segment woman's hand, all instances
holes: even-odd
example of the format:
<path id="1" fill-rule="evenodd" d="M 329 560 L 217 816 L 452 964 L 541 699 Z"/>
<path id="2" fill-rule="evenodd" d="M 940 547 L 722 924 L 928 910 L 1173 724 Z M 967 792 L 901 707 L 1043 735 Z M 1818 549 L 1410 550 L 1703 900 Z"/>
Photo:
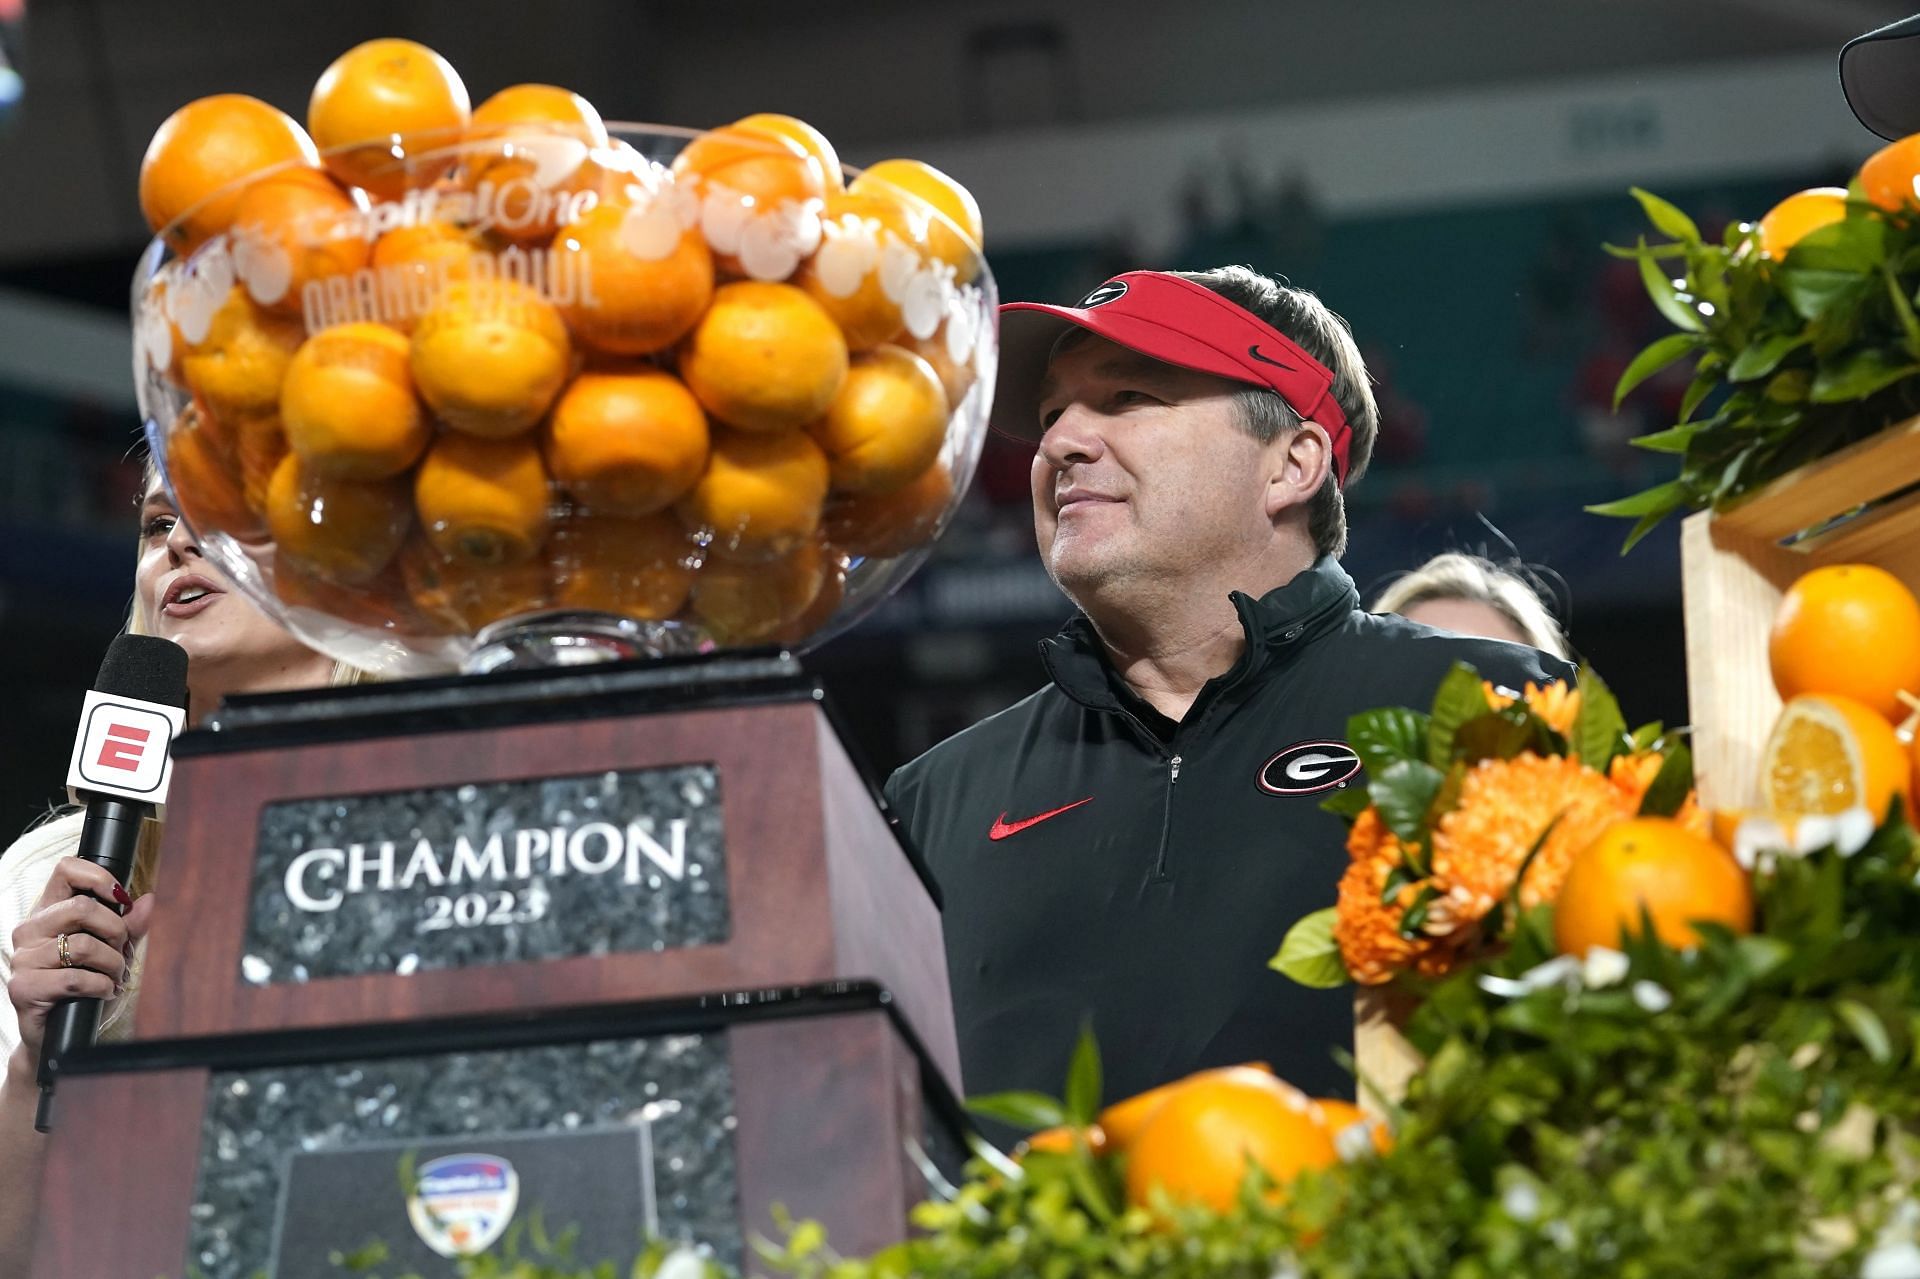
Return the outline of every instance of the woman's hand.
<path id="1" fill-rule="evenodd" d="M 127 975 L 133 944 L 146 934 L 151 914 L 151 899 L 132 902 L 123 887 L 103 868 L 70 855 L 59 860 L 33 911 L 12 933 L 13 971 L 6 990 L 18 1017 L 22 1052 L 37 1063 L 49 1013 L 59 1001 L 74 998 L 106 999 L 120 992 Z"/>

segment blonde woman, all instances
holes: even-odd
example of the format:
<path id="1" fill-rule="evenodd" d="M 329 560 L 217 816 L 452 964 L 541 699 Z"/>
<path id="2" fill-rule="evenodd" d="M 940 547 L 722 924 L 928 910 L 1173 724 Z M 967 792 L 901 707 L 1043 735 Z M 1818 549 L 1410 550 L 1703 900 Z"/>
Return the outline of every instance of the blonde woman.
<path id="1" fill-rule="evenodd" d="M 28 832 L 0 856 L 0 977 L 9 998 L 0 1004 L 0 1055 L 5 1061 L 4 1082 L 0 1082 L 0 1279 L 27 1273 L 44 1140 L 33 1129 L 38 1055 L 49 1012 L 58 1001 L 74 997 L 106 999 L 99 1037 L 108 1041 L 126 1036 L 133 1001 L 138 945 L 147 931 L 159 821 L 150 821 L 143 833 L 130 884 L 118 885 L 106 871 L 73 856 L 84 820 L 83 812 L 70 809 Z M 139 548 L 129 630 L 173 640 L 188 651 L 189 712 L 197 721 L 228 695 L 357 682 L 363 675 L 307 648 L 234 589 L 227 577 L 205 559 L 150 468 L 141 503 Z"/>
<path id="2" fill-rule="evenodd" d="M 1479 556 L 1453 552 L 1438 555 L 1390 584 L 1374 602 L 1374 613 L 1394 613 L 1439 629 L 1524 644 L 1565 660 L 1571 660 L 1566 636 L 1533 587 L 1525 579 Z"/>

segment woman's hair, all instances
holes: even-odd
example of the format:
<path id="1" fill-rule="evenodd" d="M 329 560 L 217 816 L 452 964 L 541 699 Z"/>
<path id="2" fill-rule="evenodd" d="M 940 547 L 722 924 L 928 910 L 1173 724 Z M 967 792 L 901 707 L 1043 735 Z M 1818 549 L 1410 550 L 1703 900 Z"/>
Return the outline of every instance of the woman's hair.
<path id="1" fill-rule="evenodd" d="M 1435 557 L 1391 583 L 1374 602 L 1373 611 L 1381 613 L 1401 613 L 1420 603 L 1437 600 L 1457 600 L 1480 604 L 1496 611 L 1516 628 L 1531 646 L 1565 660 L 1571 660 L 1565 633 L 1532 585 L 1523 577 L 1480 556 L 1448 551 Z"/>

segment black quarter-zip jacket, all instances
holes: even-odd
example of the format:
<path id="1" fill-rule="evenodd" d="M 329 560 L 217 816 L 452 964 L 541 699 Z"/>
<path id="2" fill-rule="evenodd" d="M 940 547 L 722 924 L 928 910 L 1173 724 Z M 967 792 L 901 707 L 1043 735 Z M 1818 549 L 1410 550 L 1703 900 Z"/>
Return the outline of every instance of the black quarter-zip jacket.
<path id="1" fill-rule="evenodd" d="M 1266 967 L 1288 928 L 1305 913 L 1332 904 L 1346 863 L 1344 823 L 1318 807 L 1334 787 L 1366 782 L 1344 741 L 1349 716 L 1382 705 L 1426 706 L 1448 668 L 1463 659 L 1500 687 L 1573 676 L 1567 664 L 1527 647 L 1447 633 L 1394 616 L 1363 613 L 1353 583 L 1335 560 L 1327 557 L 1262 599 L 1232 595 L 1249 642 L 1235 667 L 1206 684 L 1180 723 L 1162 717 L 1114 675 L 1089 621 L 1080 616 L 1040 648 L 1052 682 L 1019 703 L 946 741 L 897 771 L 886 785 L 890 804 L 945 894 L 944 928 L 966 1088 L 970 1095 L 1026 1088 L 1058 1095 L 1081 1023 L 1090 1018 L 1104 1055 L 1107 1097 L 1123 1097 L 1200 1068 L 1259 1059 L 1315 1095 L 1352 1096 L 1352 1083 L 1332 1054 L 1352 1042 L 1352 991 L 1309 991 Z"/>

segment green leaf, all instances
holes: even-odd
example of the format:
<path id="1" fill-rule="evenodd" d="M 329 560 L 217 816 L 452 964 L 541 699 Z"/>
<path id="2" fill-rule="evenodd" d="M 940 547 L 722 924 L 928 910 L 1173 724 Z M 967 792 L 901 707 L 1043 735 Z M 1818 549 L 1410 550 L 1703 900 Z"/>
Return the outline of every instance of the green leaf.
<path id="1" fill-rule="evenodd" d="M 1462 724 L 1475 717 L 1486 713 L 1491 709 L 1480 675 L 1473 667 L 1463 662 L 1455 662 L 1436 690 L 1427 728 L 1424 759 L 1436 767 L 1444 767 L 1452 758 L 1455 733 Z"/>
<path id="2" fill-rule="evenodd" d="M 1369 789 L 1383 822 L 1403 842 L 1416 843 L 1423 834 L 1426 816 L 1444 780 L 1442 770 L 1422 761 L 1402 759 L 1374 778 Z"/>
<path id="3" fill-rule="evenodd" d="M 1726 384 L 1722 370 L 1716 366 L 1711 368 L 1706 367 L 1704 365 L 1696 370 L 1696 374 L 1683 396 L 1680 407 L 1679 418 L 1682 423 L 1691 420 L 1699 407 L 1710 394 Z"/>
<path id="4" fill-rule="evenodd" d="M 1287 933 L 1279 950 L 1268 966 L 1304 986 L 1317 989 L 1326 989 L 1345 985 L 1349 979 L 1333 936 L 1338 908 L 1329 907 L 1310 914 L 1297 921 Z"/>
<path id="5" fill-rule="evenodd" d="M 1654 748 L 1664 734 L 1665 726 L 1659 720 L 1640 726 L 1631 733 L 1631 749 L 1636 752 L 1646 751 Z"/>
<path id="6" fill-rule="evenodd" d="M 1777 333 L 1741 350 L 1727 370 L 1726 379 L 1732 382 L 1753 381 L 1771 374 L 1788 354 L 1808 344 L 1811 339 L 1806 333 Z"/>
<path id="7" fill-rule="evenodd" d="M 1682 504 L 1687 497 L 1687 488 L 1683 481 L 1675 480 L 1654 487 L 1628 497 L 1582 508 L 1588 513 L 1605 516 L 1624 517 L 1643 517 L 1657 512 L 1663 514 Z"/>
<path id="8" fill-rule="evenodd" d="M 1815 376 L 1810 397 L 1815 403 L 1835 403 L 1864 399 L 1889 385 L 1920 372 L 1920 363 L 1896 360 L 1880 349 L 1867 348 L 1834 365 L 1823 365 Z"/>
<path id="9" fill-rule="evenodd" d="M 1702 423 L 1685 422 L 1663 430 L 1634 438 L 1629 441 L 1634 447 L 1653 452 L 1683 455 L 1693 440 L 1704 428 Z"/>
<path id="10" fill-rule="evenodd" d="M 1876 214 L 1860 216 L 1851 214 L 1847 217 L 1821 226 L 1807 233 L 1790 248 L 1782 261 L 1784 271 L 1817 270 L 1849 273 L 1861 278 L 1871 274 L 1887 261 L 1887 222 Z"/>
<path id="11" fill-rule="evenodd" d="M 1660 768 L 1644 796 L 1638 814 L 1644 816 L 1671 817 L 1680 811 L 1693 787 L 1693 770 L 1690 752 L 1684 743 L 1675 742 L 1668 750 Z"/>
<path id="12" fill-rule="evenodd" d="M 1420 889 L 1403 913 L 1398 929 L 1400 936 L 1410 938 L 1418 936 L 1428 919 L 1432 903 L 1439 896 L 1438 889 L 1430 883 Z"/>
<path id="13" fill-rule="evenodd" d="M 1084 1127 L 1094 1122 L 1101 1108 L 1103 1093 L 1102 1065 L 1098 1045 L 1089 1020 L 1083 1023 L 1072 1057 L 1066 1085 L 1064 1103 L 1066 1122 L 1076 1127 Z"/>
<path id="14" fill-rule="evenodd" d="M 1371 801 L 1365 786 L 1349 786 L 1344 784 L 1318 805 L 1321 810 L 1350 821 L 1355 818 L 1370 805 Z"/>
<path id="15" fill-rule="evenodd" d="M 1348 722 L 1348 744 L 1359 757 L 1370 779 L 1378 778 L 1395 763 L 1406 760 L 1416 760 L 1425 758 L 1428 716 L 1404 707 L 1389 707 L 1368 711 L 1351 717 Z"/>
<path id="16" fill-rule="evenodd" d="M 1606 684 L 1590 666 L 1583 666 L 1579 671 L 1577 685 L 1580 691 L 1581 705 L 1571 730 L 1569 742 L 1580 761 L 1587 766 L 1603 773 L 1614 756 L 1622 750 L 1627 738 L 1627 725 L 1616 698 Z"/>
<path id="17" fill-rule="evenodd" d="M 1381 903 L 1385 905 L 1393 903 L 1402 888 L 1413 881 L 1414 877 L 1410 869 L 1404 865 L 1397 865 L 1391 868 L 1381 890 Z"/>
<path id="18" fill-rule="evenodd" d="M 1780 289 L 1796 313 L 1804 320 L 1818 320 L 1837 308 L 1854 306 L 1863 299 L 1869 286 L 1863 275 L 1848 271 L 1804 269 L 1796 270 L 1783 269 L 1777 274 Z"/>
<path id="19" fill-rule="evenodd" d="M 1625 396 L 1652 376 L 1670 366 L 1698 348 L 1704 340 L 1701 336 L 1690 333 L 1669 334 L 1657 340 L 1638 353 L 1617 382 L 1612 405 L 1617 410 Z"/>
<path id="20" fill-rule="evenodd" d="M 1920 361 L 1920 316 L 1916 315 L 1914 307 L 1891 267 L 1883 263 L 1881 272 L 1894 313 L 1901 326 L 1904 337 L 1904 349 L 1910 357 Z"/>
<path id="21" fill-rule="evenodd" d="M 1704 325 L 1698 312 L 1681 299 L 1672 281 L 1651 254 L 1643 252 L 1639 257 L 1639 266 L 1643 282 L 1654 304 L 1664 317 L 1677 328 L 1687 332 L 1697 333 L 1703 331 Z M 1646 248 L 1643 241 L 1640 248 Z"/>
<path id="22" fill-rule="evenodd" d="M 1062 1102 L 1036 1092 L 1010 1091 L 970 1099 L 965 1105 L 968 1110 L 983 1117 L 1025 1130 L 1038 1130 L 1062 1126 L 1068 1122 Z"/>
<path id="23" fill-rule="evenodd" d="M 1635 186 L 1630 192 L 1640 204 L 1651 223 L 1659 230 L 1673 239 L 1696 245 L 1701 243 L 1701 237 L 1696 225 L 1688 215 L 1666 200 Z"/>
<path id="24" fill-rule="evenodd" d="M 1868 1006 L 1851 999 L 1837 999 L 1834 1005 L 1835 1011 L 1857 1038 L 1875 1063 L 1883 1065 L 1893 1060 L 1893 1051 L 1888 1031 L 1878 1014 Z"/>

